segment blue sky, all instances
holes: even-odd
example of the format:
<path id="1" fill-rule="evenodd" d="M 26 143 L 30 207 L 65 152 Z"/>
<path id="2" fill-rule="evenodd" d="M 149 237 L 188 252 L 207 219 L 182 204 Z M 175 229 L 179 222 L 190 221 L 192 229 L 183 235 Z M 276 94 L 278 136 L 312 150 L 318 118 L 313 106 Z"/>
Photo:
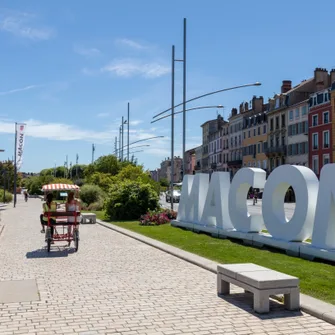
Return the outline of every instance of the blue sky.
<path id="1" fill-rule="evenodd" d="M 78 152 L 80 164 L 90 163 L 92 142 L 96 144 L 96 156 L 112 153 L 122 116 L 127 117 L 127 102 L 130 102 L 130 134 L 131 142 L 153 136 L 164 135 L 162 139 L 145 142 L 151 145 L 135 155 L 149 170 L 158 167 L 161 161 L 170 155 L 170 119 L 151 124 L 152 116 L 170 107 L 171 70 L 171 45 L 176 45 L 176 58 L 182 58 L 183 17 L 187 17 L 187 98 L 222 88 L 259 81 L 263 86 L 240 89 L 208 97 L 187 106 L 224 105 L 224 117 L 244 100 L 249 101 L 253 95 L 263 95 L 266 100 L 280 89 L 282 79 L 292 80 L 294 85 L 312 76 L 315 67 L 335 68 L 333 16 L 335 2 L 328 0 L 319 5 L 312 1 L 252 1 L 248 0 L 230 1 L 215 0 L 209 1 L 104 0 L 94 1 L 28 1 L 2 0 L 0 4 L 0 138 L 3 160 L 14 155 L 14 122 L 27 122 L 27 132 L 22 171 L 37 171 L 55 164 L 63 165 L 66 154 L 73 163 Z M 201 144 L 201 123 L 216 117 L 216 109 L 189 112 L 187 119 L 187 149 Z M 182 101 L 182 63 L 176 63 L 176 104 Z M 181 155 L 181 117 L 176 117 L 176 154 Z"/>

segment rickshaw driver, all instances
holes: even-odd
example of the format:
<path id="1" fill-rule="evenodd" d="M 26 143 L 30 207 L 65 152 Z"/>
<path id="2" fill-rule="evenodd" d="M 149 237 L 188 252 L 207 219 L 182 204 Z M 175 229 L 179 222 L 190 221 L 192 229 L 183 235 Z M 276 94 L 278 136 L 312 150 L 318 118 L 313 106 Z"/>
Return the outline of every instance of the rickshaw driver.
<path id="1" fill-rule="evenodd" d="M 44 213 L 49 212 L 56 212 L 57 210 L 57 203 L 53 201 L 53 195 L 52 193 L 48 193 L 46 197 L 46 202 L 44 203 L 43 204 L 43 214 L 40 215 L 40 219 L 42 227 L 41 233 L 45 233 L 45 228 L 43 227 L 48 225 L 48 217 L 43 215 L 45 214 Z M 51 237 L 53 237 L 54 229 L 53 224 L 57 223 L 56 222 L 56 218 L 54 217 L 50 217 L 51 229 Z"/>

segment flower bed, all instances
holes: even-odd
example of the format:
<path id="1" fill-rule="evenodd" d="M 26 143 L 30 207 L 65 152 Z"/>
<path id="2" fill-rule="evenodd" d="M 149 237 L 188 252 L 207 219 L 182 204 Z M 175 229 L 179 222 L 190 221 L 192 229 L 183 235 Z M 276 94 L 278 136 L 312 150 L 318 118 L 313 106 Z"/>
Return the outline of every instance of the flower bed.
<path id="1" fill-rule="evenodd" d="M 156 226 L 168 223 L 170 223 L 171 220 L 176 219 L 177 215 L 177 213 L 168 209 L 165 209 L 161 211 L 154 211 L 150 212 L 150 211 L 144 215 L 141 216 L 139 224 L 145 226 Z"/>

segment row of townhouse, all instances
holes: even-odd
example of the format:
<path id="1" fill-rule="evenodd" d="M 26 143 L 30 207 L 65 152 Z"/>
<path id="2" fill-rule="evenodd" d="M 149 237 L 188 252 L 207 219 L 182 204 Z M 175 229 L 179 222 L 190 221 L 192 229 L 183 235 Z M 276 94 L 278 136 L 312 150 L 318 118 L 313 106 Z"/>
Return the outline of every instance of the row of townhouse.
<path id="1" fill-rule="evenodd" d="M 322 68 L 316 68 L 313 77 L 300 83 L 293 87 L 290 79 L 282 82 L 280 93 L 276 94 L 265 103 L 263 97 L 254 96 L 250 102 L 244 102 L 240 104 L 239 109 L 233 107 L 227 121 L 220 114 L 216 119 L 210 120 L 201 125 L 202 129 L 202 146 L 189 150 L 187 154 L 188 166 L 186 173 L 211 173 L 215 171 L 227 171 L 231 173 L 231 177 L 242 167 L 256 167 L 264 169 L 268 174 L 277 167 L 284 164 L 293 164 L 310 167 L 319 176 L 322 166 L 335 161 L 335 68 L 329 72 Z"/>

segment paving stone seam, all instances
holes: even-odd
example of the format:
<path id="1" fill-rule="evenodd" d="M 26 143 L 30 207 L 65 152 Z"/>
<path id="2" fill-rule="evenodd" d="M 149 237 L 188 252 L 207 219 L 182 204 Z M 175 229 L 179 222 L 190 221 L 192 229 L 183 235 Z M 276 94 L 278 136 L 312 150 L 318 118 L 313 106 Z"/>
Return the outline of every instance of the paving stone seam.
<path id="1" fill-rule="evenodd" d="M 2 233 L 4 229 L 4 225 L 0 225 L 0 238 L 2 234 Z"/>
<path id="2" fill-rule="evenodd" d="M 178 248 L 142 235 L 106 222 L 99 220 L 95 221 L 101 226 L 112 230 L 151 246 L 176 257 L 200 267 L 217 275 L 217 263 L 200 256 L 191 253 Z M 335 306 L 304 294 L 300 294 L 300 307 L 302 311 L 331 324 L 335 325 Z"/>

